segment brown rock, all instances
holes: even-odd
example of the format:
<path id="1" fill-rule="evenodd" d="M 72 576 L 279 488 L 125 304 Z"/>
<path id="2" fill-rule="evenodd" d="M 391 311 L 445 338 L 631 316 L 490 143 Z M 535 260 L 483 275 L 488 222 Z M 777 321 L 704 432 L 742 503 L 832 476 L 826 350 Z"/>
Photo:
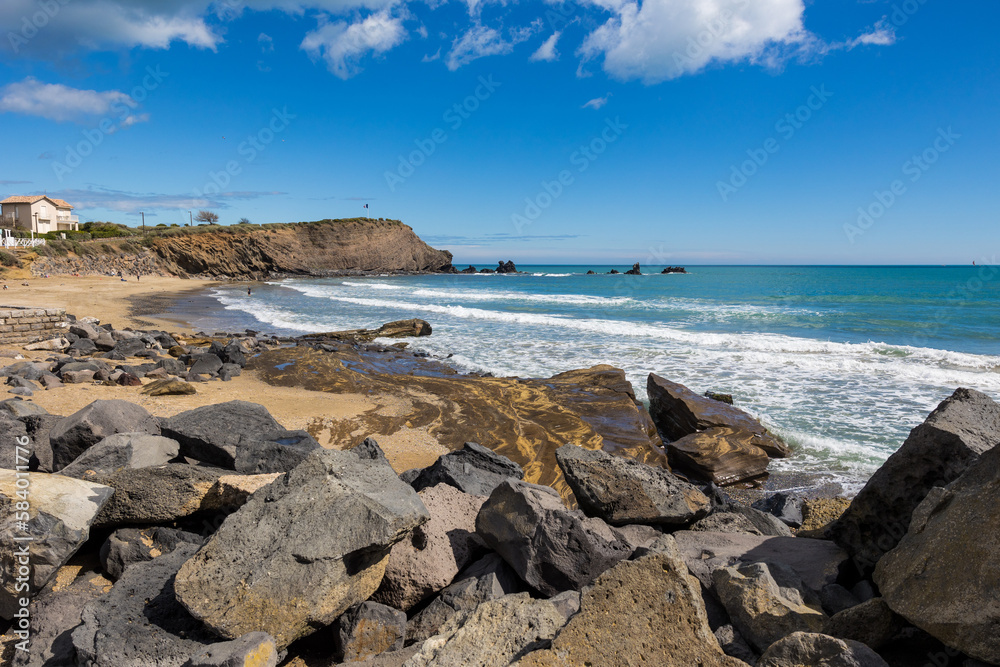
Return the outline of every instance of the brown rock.
<path id="1" fill-rule="evenodd" d="M 145 386 L 140 393 L 151 396 L 172 395 L 188 395 L 197 393 L 195 387 L 191 383 L 179 380 L 165 379 L 157 380 Z"/>
<path id="2" fill-rule="evenodd" d="M 728 485 L 766 475 L 769 458 L 766 452 L 752 443 L 753 438 L 744 432 L 725 427 L 714 427 L 705 431 L 692 434 L 667 444 L 667 450 L 673 465 L 687 471 L 700 478 L 722 485 Z"/>
<path id="3" fill-rule="evenodd" d="M 687 569 L 676 548 L 668 548 L 667 552 L 621 563 L 603 574 L 583 594 L 579 613 L 573 617 L 552 643 L 551 648 L 530 653 L 519 662 L 520 667 L 537 667 L 557 665 L 593 665 L 654 664 L 660 667 L 745 667 L 745 663 L 724 654 L 710 629 L 698 582 L 687 573 Z"/>

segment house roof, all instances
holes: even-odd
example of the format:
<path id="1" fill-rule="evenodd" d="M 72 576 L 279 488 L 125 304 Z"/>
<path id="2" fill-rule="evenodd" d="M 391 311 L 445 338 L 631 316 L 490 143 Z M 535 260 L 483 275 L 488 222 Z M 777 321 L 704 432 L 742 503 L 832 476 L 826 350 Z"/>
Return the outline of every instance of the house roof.
<path id="1" fill-rule="evenodd" d="M 10 196 L 0 202 L 0 204 L 9 204 L 24 203 L 33 204 L 40 200 L 45 199 L 49 200 L 58 207 L 69 208 L 73 208 L 72 206 L 63 200 L 49 197 L 45 195 L 22 196 L 18 196 Z"/>

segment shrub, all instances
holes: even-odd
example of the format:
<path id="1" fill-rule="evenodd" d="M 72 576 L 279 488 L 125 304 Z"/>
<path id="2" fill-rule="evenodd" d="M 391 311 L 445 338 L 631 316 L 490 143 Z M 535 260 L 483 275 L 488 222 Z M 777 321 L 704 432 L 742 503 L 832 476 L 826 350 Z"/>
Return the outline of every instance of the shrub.
<path id="1" fill-rule="evenodd" d="M 15 254 L 8 252 L 4 250 L 0 250 L 0 266 L 19 268 L 21 264 L 19 260 Z"/>

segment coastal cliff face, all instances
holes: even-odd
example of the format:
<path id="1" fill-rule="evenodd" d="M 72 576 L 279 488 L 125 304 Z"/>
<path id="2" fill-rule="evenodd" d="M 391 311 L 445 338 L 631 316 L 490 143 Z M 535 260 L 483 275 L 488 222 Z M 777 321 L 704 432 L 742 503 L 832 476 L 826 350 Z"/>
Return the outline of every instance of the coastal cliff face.
<path id="1" fill-rule="evenodd" d="M 153 273 L 216 278 L 258 279 L 276 275 L 326 275 L 355 272 L 436 272 L 450 270 L 452 258 L 451 252 L 434 249 L 421 240 L 410 227 L 397 221 L 381 220 L 326 220 L 318 222 L 269 226 L 249 229 L 227 228 L 199 233 L 181 233 L 148 237 L 144 242 L 145 248 L 137 250 L 135 239 L 84 243 L 87 254 L 64 257 L 42 257 L 31 267 L 34 273 L 52 273 L 109 274 L 121 271 L 127 275 Z"/>

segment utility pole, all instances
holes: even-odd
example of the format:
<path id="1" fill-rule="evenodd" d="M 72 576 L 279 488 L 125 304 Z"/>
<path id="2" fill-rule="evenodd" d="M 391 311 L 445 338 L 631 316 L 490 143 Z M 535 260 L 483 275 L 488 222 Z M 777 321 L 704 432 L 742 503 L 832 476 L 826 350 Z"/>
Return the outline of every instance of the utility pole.
<path id="1" fill-rule="evenodd" d="M 145 234 L 146 229 L 145 231 L 144 216 L 144 212 L 141 212 L 142 220 L 142 224 L 143 234 Z"/>
<path id="2" fill-rule="evenodd" d="M 189 226 L 193 226 L 193 218 L 192 213 L 193 212 L 189 211 Z"/>

